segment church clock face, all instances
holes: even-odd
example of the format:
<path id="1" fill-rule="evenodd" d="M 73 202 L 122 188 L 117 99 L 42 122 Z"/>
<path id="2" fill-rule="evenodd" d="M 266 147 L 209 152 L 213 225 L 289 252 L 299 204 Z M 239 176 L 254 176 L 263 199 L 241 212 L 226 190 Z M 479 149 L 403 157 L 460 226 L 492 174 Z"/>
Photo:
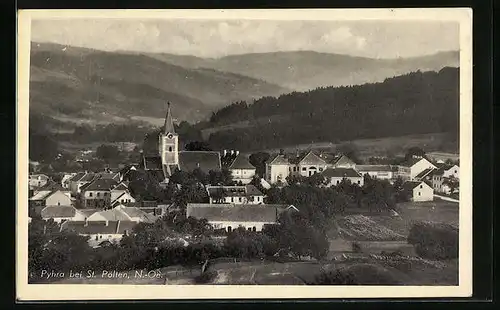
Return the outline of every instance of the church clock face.
<path id="1" fill-rule="evenodd" d="M 167 135 L 168 139 L 172 139 L 173 137 L 173 135 L 171 134 L 169 134 Z"/>

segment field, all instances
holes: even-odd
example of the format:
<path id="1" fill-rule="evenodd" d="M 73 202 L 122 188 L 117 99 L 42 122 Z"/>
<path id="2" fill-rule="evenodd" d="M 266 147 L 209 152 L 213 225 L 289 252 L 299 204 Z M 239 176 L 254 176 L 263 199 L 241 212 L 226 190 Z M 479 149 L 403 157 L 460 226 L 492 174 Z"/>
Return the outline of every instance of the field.
<path id="1" fill-rule="evenodd" d="M 408 148 L 416 146 L 420 147 L 427 151 L 433 151 L 435 150 L 453 152 L 457 152 L 457 146 L 447 142 L 447 135 L 443 133 L 430 133 L 417 135 L 388 137 L 376 139 L 362 139 L 350 141 L 343 141 L 339 143 L 327 142 L 296 145 L 282 148 L 287 152 L 295 152 L 297 149 L 302 150 L 307 150 L 311 149 L 320 151 L 334 151 L 340 145 L 344 143 L 352 143 L 357 149 L 361 158 L 367 158 L 373 156 L 386 156 L 388 152 L 397 155 L 403 155 Z M 269 149 L 264 151 L 275 153 L 279 152 L 279 149 Z"/>
<path id="2" fill-rule="evenodd" d="M 341 237 L 337 231 L 348 231 L 347 225 L 342 220 L 354 218 L 349 215 L 336 222 L 330 234 L 330 253 L 325 261 L 295 261 L 281 262 L 269 260 L 237 261 L 229 258 L 213 260 L 209 268 L 215 275 L 208 284 L 235 285 L 303 285 L 312 282 L 321 271 L 354 266 L 375 266 L 397 279 L 404 285 L 458 285 L 458 260 L 436 261 L 423 259 L 416 256 L 411 245 L 407 244 L 405 239 L 414 221 L 442 221 L 458 225 L 458 204 L 442 201 L 398 204 L 397 215 L 356 216 L 358 234 L 352 234 L 349 239 Z M 50 283 L 69 284 L 126 284 L 143 285 L 194 284 L 196 276 L 200 275 L 200 267 L 169 266 L 150 273 L 144 271 L 142 278 L 139 271 L 130 271 L 115 277 L 102 276 L 102 272 L 96 272 L 96 278 L 63 278 Z M 388 253 L 400 250 L 403 257 L 393 257 L 382 255 L 383 251 Z M 361 251 L 354 253 L 352 246 L 353 241 L 360 245 Z M 365 231 L 366 235 L 360 234 Z"/>

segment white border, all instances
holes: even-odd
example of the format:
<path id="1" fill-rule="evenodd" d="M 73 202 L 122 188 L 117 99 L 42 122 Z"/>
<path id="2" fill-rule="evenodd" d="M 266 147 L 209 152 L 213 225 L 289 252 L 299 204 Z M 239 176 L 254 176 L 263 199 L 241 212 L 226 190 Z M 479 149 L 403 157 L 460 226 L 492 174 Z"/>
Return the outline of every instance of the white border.
<path id="1" fill-rule="evenodd" d="M 430 9 L 338 9 L 208 10 L 32 10 L 18 11 L 18 54 L 17 157 L 17 236 L 16 243 L 17 253 L 16 278 L 17 299 L 25 301 L 36 300 L 105 300 L 122 299 L 126 300 L 143 299 L 288 299 L 315 298 L 360 298 L 467 297 L 472 295 L 472 10 L 468 8 L 434 8 Z M 163 19 L 237 19 L 300 20 L 416 20 L 457 21 L 460 25 L 460 148 L 461 180 L 459 223 L 459 286 L 262 286 L 158 285 L 56 285 L 28 284 L 27 258 L 28 196 L 28 128 L 30 34 L 31 18 L 41 19 L 94 18 Z"/>

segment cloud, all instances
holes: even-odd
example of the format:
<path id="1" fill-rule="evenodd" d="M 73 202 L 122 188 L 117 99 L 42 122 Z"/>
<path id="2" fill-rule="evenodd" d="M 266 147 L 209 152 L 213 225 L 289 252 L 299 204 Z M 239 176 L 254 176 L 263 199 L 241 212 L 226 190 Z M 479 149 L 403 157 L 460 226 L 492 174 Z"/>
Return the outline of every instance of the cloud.
<path id="1" fill-rule="evenodd" d="M 33 41 L 49 42 L 93 48 L 111 51 L 116 50 L 184 54 L 205 57 L 219 57 L 234 54 L 282 51 L 309 50 L 330 53 L 341 53 L 359 56 L 374 57 L 411 56 L 434 53 L 438 51 L 459 48 L 457 23 L 435 22 L 353 21 L 288 21 L 266 20 L 157 20 L 72 19 L 74 20 L 35 20 L 32 24 L 32 37 Z"/>

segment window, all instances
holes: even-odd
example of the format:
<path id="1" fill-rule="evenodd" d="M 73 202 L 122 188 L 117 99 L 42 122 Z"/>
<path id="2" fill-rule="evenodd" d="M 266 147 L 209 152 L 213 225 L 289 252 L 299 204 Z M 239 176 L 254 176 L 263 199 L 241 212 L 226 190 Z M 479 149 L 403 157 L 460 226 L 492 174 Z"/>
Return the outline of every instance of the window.
<path id="1" fill-rule="evenodd" d="M 307 169 L 308 168 L 304 167 L 303 166 L 302 171 L 306 171 Z"/>
<path id="2" fill-rule="evenodd" d="M 231 198 L 231 202 L 234 202 L 234 198 L 232 196 Z"/>
<path id="3" fill-rule="evenodd" d="M 172 152 L 172 147 L 169 147 L 169 152 Z"/>
<path id="4" fill-rule="evenodd" d="M 319 168 L 319 171 L 322 172 L 323 170 L 323 168 Z"/>
<path id="5" fill-rule="evenodd" d="M 252 227 L 248 227 L 247 231 L 248 229 L 248 231 L 252 231 Z"/>
<path id="6" fill-rule="evenodd" d="M 297 167 L 293 167 L 293 168 L 294 173 L 297 169 Z"/>
<path id="7" fill-rule="evenodd" d="M 253 232 L 256 232 L 256 227 L 255 226 L 252 228 Z"/>
<path id="8" fill-rule="evenodd" d="M 457 170 L 454 170 L 455 175 L 457 172 Z"/>
<path id="9" fill-rule="evenodd" d="M 92 197 L 93 195 L 93 193 L 91 192 L 89 192 L 89 197 Z"/>
<path id="10" fill-rule="evenodd" d="M 421 196 L 421 194 L 422 193 L 418 192 L 418 196 Z"/>
<path id="11" fill-rule="evenodd" d="M 107 196 L 108 193 L 107 194 L 105 191 L 104 196 Z"/>
<path id="12" fill-rule="evenodd" d="M 227 227 L 227 232 L 231 232 L 232 231 L 232 227 L 230 226 Z"/>
<path id="13" fill-rule="evenodd" d="M 242 202 L 242 198 L 240 196 L 239 198 L 239 202 Z"/>
<path id="14" fill-rule="evenodd" d="M 359 179 L 357 182 L 358 186 L 360 183 Z"/>
<path id="15" fill-rule="evenodd" d="M 338 179 L 336 182 L 337 186 L 340 182 Z"/>
<path id="16" fill-rule="evenodd" d="M 60 206 L 60 202 L 58 202 L 58 206 Z"/>

